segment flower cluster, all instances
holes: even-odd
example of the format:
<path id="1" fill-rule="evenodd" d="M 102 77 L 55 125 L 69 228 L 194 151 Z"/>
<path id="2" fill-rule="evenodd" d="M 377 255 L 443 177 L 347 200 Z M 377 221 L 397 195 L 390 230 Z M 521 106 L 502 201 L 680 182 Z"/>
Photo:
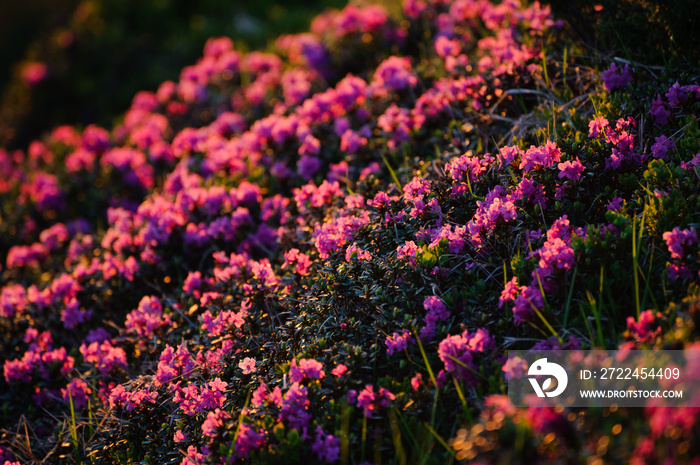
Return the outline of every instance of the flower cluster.
<path id="1" fill-rule="evenodd" d="M 139 92 L 116 128 L 61 126 L 23 151 L 0 150 L 0 202 L 13 207 L 0 220 L 0 314 L 5 419 L 44 422 L 35 432 L 42 445 L 69 435 L 67 427 L 45 428 L 51 418 L 100 416 L 94 436 L 80 436 L 93 461 L 144 461 L 173 440 L 183 464 L 280 461 L 360 463 L 389 449 L 404 455 L 409 439 L 450 435 L 458 460 L 488 461 L 495 444 L 515 428 L 538 441 L 537 452 L 564 462 L 554 446 L 566 443 L 573 455 L 589 456 L 601 448 L 582 444 L 566 416 L 554 409 L 514 411 L 498 395 L 505 380 L 524 371 L 523 363 L 503 363 L 503 348 L 573 349 L 601 344 L 628 347 L 697 336 L 691 325 L 671 336 L 664 323 L 695 318 L 698 240 L 693 217 L 699 204 L 697 122 L 691 120 L 700 103 L 699 86 L 674 84 L 652 92 L 644 70 L 614 64 L 602 74 L 603 93 L 588 58 L 571 55 L 569 69 L 550 43 L 565 34 L 547 6 L 517 2 L 405 0 L 401 19 L 377 5 L 349 6 L 317 16 L 308 33 L 280 37 L 269 52 L 242 52 L 227 38 L 209 39 L 199 60 L 153 92 Z M 685 438 L 696 425 L 696 416 L 649 409 L 651 439 Z M 410 452 L 420 461 L 453 460 L 451 452 L 423 446 Z M 545 98 L 562 81 L 574 103 L 557 109 Z M 638 457 L 652 457 L 647 442 L 635 446 Z M 29 460 L 23 437 L 13 455 Z M 123 437 L 145 438 L 138 444 L 124 444 Z M 663 420 L 679 429 L 661 433 Z M 15 460 L 2 445 L 0 460 Z M 631 85 L 640 99 L 625 99 Z"/>

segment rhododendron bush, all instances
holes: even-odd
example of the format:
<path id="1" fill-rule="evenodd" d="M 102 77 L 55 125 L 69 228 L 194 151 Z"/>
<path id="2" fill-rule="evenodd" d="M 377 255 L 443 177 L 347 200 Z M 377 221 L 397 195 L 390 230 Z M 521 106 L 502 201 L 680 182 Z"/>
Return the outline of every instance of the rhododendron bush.
<path id="1" fill-rule="evenodd" d="M 478 0 L 405 0 L 400 14 L 372 4 L 325 12 L 314 19 L 308 33 L 279 37 L 269 51 L 242 52 L 226 37 L 209 39 L 200 60 L 154 90 L 139 92 L 116 127 L 59 127 L 21 151 L 0 151 L 0 316 L 3 375 L 0 385 L 0 460 L 10 463 L 437 463 L 471 461 L 480 463 L 661 462 L 672 456 L 680 463 L 700 463 L 700 410 L 691 408 L 587 409 L 513 408 L 505 396 L 506 377 L 521 368 L 505 363 L 507 349 L 645 348 L 700 348 L 700 244 L 698 237 L 700 202 L 700 88 L 691 69 L 674 74 L 607 51 L 583 50 L 545 4 Z"/>

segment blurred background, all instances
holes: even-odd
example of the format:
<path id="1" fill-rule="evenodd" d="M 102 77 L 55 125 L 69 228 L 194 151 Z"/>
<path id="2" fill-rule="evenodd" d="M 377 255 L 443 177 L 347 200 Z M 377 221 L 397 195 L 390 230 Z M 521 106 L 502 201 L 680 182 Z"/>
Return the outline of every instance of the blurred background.
<path id="1" fill-rule="evenodd" d="M 281 34 L 307 31 L 312 18 L 328 8 L 342 8 L 348 0 L 237 0 L 23 0 L 0 2 L 0 146 L 10 150 L 24 147 L 55 126 L 65 124 L 83 126 L 92 123 L 109 128 L 126 109 L 138 90 L 154 90 L 164 80 L 177 80 L 181 68 L 195 62 L 201 55 L 203 46 L 208 37 L 225 35 L 232 38 L 239 51 L 263 48 Z M 691 64 L 700 67 L 700 8 L 686 0 L 548 0 L 556 16 L 565 20 L 575 35 L 592 50 L 617 50 L 617 56 L 631 57 L 647 65 Z M 371 0 L 398 9 L 401 0 Z M 690 71 L 688 81 L 698 80 L 695 71 Z"/>
<path id="2" fill-rule="evenodd" d="M 203 45 L 209 37 L 226 35 L 232 38 L 238 51 L 263 48 L 280 34 L 308 31 L 311 19 L 327 8 L 342 8 L 347 0 L 250 0 L 244 1 L 214 0 L 23 0 L 0 2 L 0 132 L 0 146 L 9 149 L 25 148 L 29 142 L 58 124 L 85 125 L 92 123 L 108 127 L 127 109 L 133 96 L 140 90 L 154 90 L 164 80 L 177 80 L 181 69 L 201 56 Z"/>

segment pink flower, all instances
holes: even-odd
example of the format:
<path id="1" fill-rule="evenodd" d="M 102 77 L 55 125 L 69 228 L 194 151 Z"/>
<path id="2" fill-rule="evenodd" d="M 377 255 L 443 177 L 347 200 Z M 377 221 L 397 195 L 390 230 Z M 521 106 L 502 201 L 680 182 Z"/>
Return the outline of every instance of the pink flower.
<path id="1" fill-rule="evenodd" d="M 238 366 L 243 370 L 243 374 L 246 375 L 253 373 L 257 371 L 256 367 L 256 363 L 255 359 L 248 357 L 247 357 L 241 361 Z"/>
<path id="2" fill-rule="evenodd" d="M 517 379 L 522 378 L 525 373 L 527 373 L 528 366 L 526 361 L 516 356 L 507 360 L 506 363 L 502 366 L 502 370 L 505 374 L 506 380 L 513 379 Z"/>
<path id="3" fill-rule="evenodd" d="M 187 440 L 188 436 L 187 434 L 182 431 L 183 430 L 178 429 L 175 433 L 173 439 L 174 443 L 181 443 Z"/>
<path id="4" fill-rule="evenodd" d="M 208 412 L 207 417 L 201 427 L 203 435 L 213 439 L 217 436 L 219 430 L 223 425 L 223 420 L 230 418 L 230 414 L 217 408 L 215 411 Z"/>
<path id="5" fill-rule="evenodd" d="M 280 267 L 283 269 L 294 266 L 295 266 L 295 271 L 301 276 L 305 276 L 309 274 L 309 269 L 311 265 L 311 261 L 308 255 L 301 253 L 298 248 L 293 248 L 284 253 L 285 260 L 284 264 Z"/>
<path id="6" fill-rule="evenodd" d="M 558 176 L 560 178 L 567 178 L 573 181 L 578 180 L 585 169 L 583 165 L 577 157 L 573 162 L 568 160 L 563 163 L 559 163 L 558 166 L 560 172 Z"/>
<path id="7" fill-rule="evenodd" d="M 358 247 L 356 243 L 353 243 L 347 248 L 345 256 L 346 262 L 351 263 L 354 256 L 358 261 L 363 261 L 368 260 L 372 258 L 369 252 Z"/>
<path id="8" fill-rule="evenodd" d="M 653 342 L 657 335 L 661 333 L 662 329 L 657 318 L 661 317 L 660 313 L 655 314 L 652 310 L 647 310 L 642 312 L 641 312 L 637 321 L 632 317 L 627 317 L 626 323 L 630 335 L 638 342 L 647 343 Z"/>
<path id="9" fill-rule="evenodd" d="M 411 385 L 414 391 L 418 391 L 418 390 L 422 384 L 422 375 L 421 373 L 417 373 L 416 375 L 411 378 Z"/>
<path id="10" fill-rule="evenodd" d="M 513 277 L 510 281 L 506 283 L 505 287 L 501 294 L 499 298 L 499 308 L 501 308 L 505 302 L 513 302 L 517 296 L 517 295 L 524 289 L 518 286 L 518 281 L 517 277 Z"/>
<path id="11" fill-rule="evenodd" d="M 144 296 L 140 302 L 138 308 L 129 313 L 126 318 L 125 327 L 128 331 L 133 332 L 146 339 L 150 339 L 160 327 L 170 325 L 171 321 L 169 315 L 163 315 L 162 310 L 162 306 L 159 299 L 155 296 Z"/>
<path id="12" fill-rule="evenodd" d="M 290 368 L 290 378 L 292 382 L 298 383 L 306 380 L 321 379 L 325 376 L 325 372 L 323 370 L 323 365 L 314 359 L 302 359 L 297 363 L 297 359 L 293 359 Z"/>
<path id="13" fill-rule="evenodd" d="M 459 55 L 461 49 L 461 45 L 459 41 L 455 39 L 450 39 L 444 35 L 440 35 L 435 41 L 434 47 L 436 52 L 440 57 L 455 56 Z"/>
<path id="14" fill-rule="evenodd" d="M 48 68 L 46 64 L 41 62 L 29 62 L 24 65 L 22 69 L 21 74 L 22 79 L 27 86 L 31 87 L 35 86 L 46 79 L 49 75 Z"/>
<path id="15" fill-rule="evenodd" d="M 335 376 L 339 378 L 341 378 L 347 371 L 348 370 L 346 365 L 342 364 L 338 364 L 332 371 L 331 373 Z"/>
<path id="16" fill-rule="evenodd" d="M 391 401 L 395 400 L 395 395 L 386 389 L 381 387 L 376 394 L 372 385 L 366 385 L 364 389 L 357 396 L 357 406 L 363 408 L 365 417 L 370 417 L 372 413 L 388 405 Z"/>
<path id="17" fill-rule="evenodd" d="M 697 234 L 694 228 L 682 230 L 678 227 L 675 227 L 672 231 L 663 233 L 662 237 L 666 242 L 668 249 L 671 253 L 671 257 L 675 259 L 680 259 L 684 257 L 684 247 L 691 245 L 698 242 Z"/>
<path id="18" fill-rule="evenodd" d="M 609 126 L 609 123 L 607 119 L 602 117 L 597 117 L 589 122 L 589 133 L 588 138 L 598 138 L 601 134 L 605 134 L 606 130 Z"/>
<path id="19" fill-rule="evenodd" d="M 403 245 L 397 247 L 397 259 L 406 259 L 410 264 L 415 266 L 416 262 L 416 258 L 419 249 L 413 241 L 408 241 Z"/>

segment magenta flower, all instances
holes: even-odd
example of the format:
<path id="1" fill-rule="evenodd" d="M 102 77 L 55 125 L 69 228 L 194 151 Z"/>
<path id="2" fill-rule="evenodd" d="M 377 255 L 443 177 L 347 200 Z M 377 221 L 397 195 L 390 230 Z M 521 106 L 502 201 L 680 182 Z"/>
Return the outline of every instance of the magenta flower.
<path id="1" fill-rule="evenodd" d="M 169 315 L 162 314 L 162 305 L 157 297 L 153 296 L 144 296 L 141 300 L 138 307 L 127 315 L 125 323 L 125 327 L 128 331 L 133 332 L 146 339 L 150 339 L 160 327 L 170 325 L 171 321 Z"/>
<path id="2" fill-rule="evenodd" d="M 223 426 L 223 420 L 230 418 L 230 414 L 217 408 L 215 411 L 208 412 L 207 417 L 201 427 L 203 435 L 208 437 L 212 439 L 216 437 L 219 429 Z"/>
<path id="3" fill-rule="evenodd" d="M 375 393 L 373 386 L 368 384 L 357 396 L 356 400 L 357 406 L 363 408 L 363 410 L 365 417 L 370 417 L 372 413 L 388 405 L 391 401 L 395 400 L 395 395 L 383 387 L 378 389 L 380 390 Z"/>
<path id="4" fill-rule="evenodd" d="M 325 375 L 322 364 L 314 359 L 302 359 L 297 363 L 297 359 L 293 359 L 291 363 L 290 372 L 290 378 L 292 382 L 297 383 L 317 379 L 322 379 Z"/>
<path id="5" fill-rule="evenodd" d="M 15 284 L 13 285 L 7 285 L 0 290 L 0 317 L 8 318 L 12 318 L 17 314 L 23 313 L 28 303 L 27 292 L 21 284 Z"/>
<path id="6" fill-rule="evenodd" d="M 698 242 L 697 234 L 694 228 L 682 230 L 678 227 L 669 232 L 664 232 L 662 236 L 666 243 L 669 251 L 671 254 L 671 258 L 678 259 L 682 259 L 684 256 L 684 248 Z"/>
<path id="7" fill-rule="evenodd" d="M 602 117 L 597 117 L 589 122 L 589 133 L 588 138 L 598 138 L 601 134 L 605 134 L 608 127 L 609 127 L 609 123 L 607 119 Z"/>
<path id="8" fill-rule="evenodd" d="M 583 165 L 577 157 L 573 162 L 568 160 L 562 163 L 558 163 L 558 167 L 560 171 L 558 178 L 567 178 L 573 181 L 578 180 L 585 169 Z"/>
<path id="9" fill-rule="evenodd" d="M 412 338 L 410 332 L 405 330 L 400 333 L 395 332 L 390 336 L 386 336 L 385 343 L 387 347 L 387 353 L 392 356 L 395 352 L 399 352 L 407 349 L 408 345 Z"/>
<path id="10" fill-rule="evenodd" d="M 80 409 L 87 406 L 89 395 L 93 392 L 85 381 L 75 378 L 66 387 L 61 389 L 61 395 L 65 403 L 69 404 L 72 398 L 73 405 L 75 409 Z"/>
<path id="11" fill-rule="evenodd" d="M 445 366 L 445 370 L 454 374 L 469 384 L 473 384 L 478 380 L 473 373 L 479 368 L 474 359 L 475 354 L 484 352 L 493 349 L 494 345 L 493 341 L 487 331 L 480 329 L 470 336 L 466 330 L 461 335 L 449 336 L 440 342 L 438 353 Z"/>

